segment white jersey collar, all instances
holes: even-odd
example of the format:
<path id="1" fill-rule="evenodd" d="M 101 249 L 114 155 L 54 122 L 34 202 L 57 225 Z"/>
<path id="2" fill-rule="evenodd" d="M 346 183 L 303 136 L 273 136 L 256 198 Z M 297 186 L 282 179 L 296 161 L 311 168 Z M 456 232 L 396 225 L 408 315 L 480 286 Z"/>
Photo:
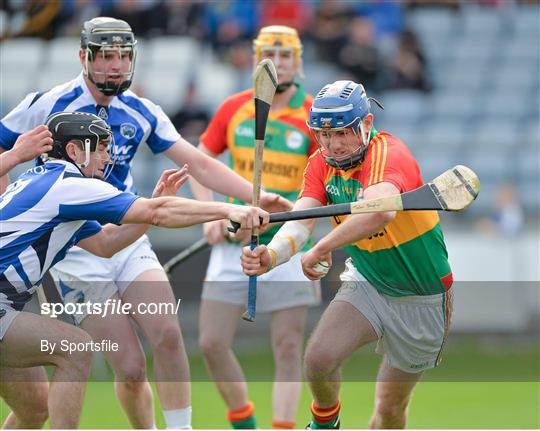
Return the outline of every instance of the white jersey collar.
<path id="1" fill-rule="evenodd" d="M 64 165 L 65 167 L 65 171 L 68 172 L 73 173 L 77 173 L 83 176 L 83 175 L 77 166 L 76 166 L 71 162 L 65 161 L 67 160 L 57 159 L 49 159 L 45 164 L 45 165 L 52 164 L 57 164 Z"/>

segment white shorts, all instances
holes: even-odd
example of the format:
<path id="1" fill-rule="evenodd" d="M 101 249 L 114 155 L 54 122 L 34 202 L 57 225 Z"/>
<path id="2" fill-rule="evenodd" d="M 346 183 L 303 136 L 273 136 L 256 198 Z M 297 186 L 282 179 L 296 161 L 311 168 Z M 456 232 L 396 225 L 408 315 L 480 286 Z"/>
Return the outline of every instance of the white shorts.
<path id="1" fill-rule="evenodd" d="M 2 341 L 13 321 L 17 316 L 21 312 L 12 308 L 10 304 L 3 302 L 0 298 L 0 341 Z"/>
<path id="2" fill-rule="evenodd" d="M 304 276 L 301 267 L 301 252 L 292 257 L 290 261 L 257 278 L 257 310 L 261 312 L 271 312 L 298 306 L 312 306 L 321 303 L 320 283 L 311 281 Z M 247 302 L 248 290 L 248 277 L 243 273 L 240 261 L 240 257 L 242 250 L 241 246 L 227 242 L 222 242 L 212 249 L 202 293 L 202 299 L 244 306 Z"/>
<path id="3" fill-rule="evenodd" d="M 435 295 L 394 297 L 379 293 L 356 269 L 349 258 L 346 263 L 346 269 L 340 276 L 343 283 L 333 301 L 346 301 L 355 307 L 361 314 L 367 318 L 373 327 L 379 339 L 376 352 L 386 356 L 391 367 L 410 373 L 417 373 L 437 366 L 441 359 L 441 353 L 449 330 L 452 307 L 451 291 Z"/>
<path id="4" fill-rule="evenodd" d="M 146 235 L 144 235 L 135 242 L 117 253 L 111 258 L 102 258 L 94 255 L 79 247 L 74 247 L 69 250 L 64 260 L 57 263 L 50 271 L 60 296 L 64 303 L 83 303 L 89 301 L 93 303 L 103 303 L 117 292 L 121 297 L 129 285 L 142 273 L 152 269 L 163 269 Z M 73 314 L 75 322 L 78 326 L 87 314 Z"/>

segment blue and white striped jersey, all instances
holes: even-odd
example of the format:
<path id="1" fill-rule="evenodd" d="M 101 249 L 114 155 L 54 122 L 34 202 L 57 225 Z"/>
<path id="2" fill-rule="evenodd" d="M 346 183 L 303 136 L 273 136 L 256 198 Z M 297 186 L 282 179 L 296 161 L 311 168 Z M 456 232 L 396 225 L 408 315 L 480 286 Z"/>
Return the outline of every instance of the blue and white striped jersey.
<path id="1" fill-rule="evenodd" d="M 87 86 L 81 73 L 77 78 L 43 93 L 29 93 L 21 103 L 3 118 L 0 123 L 0 148 L 11 149 L 19 135 L 45 122 L 49 114 L 61 111 L 75 111 L 91 113 L 99 116 L 111 126 L 115 142 L 114 151 L 117 156 L 115 166 L 107 181 L 122 191 L 136 192 L 130 170 L 133 158 L 139 145 L 145 142 L 155 154 L 165 151 L 175 143 L 180 136 L 171 122 L 161 108 L 147 99 L 139 97 L 129 90 L 114 98 L 108 107 L 97 105 Z"/>
<path id="2" fill-rule="evenodd" d="M 50 267 L 63 258 L 70 246 L 101 231 L 100 223 L 119 223 L 128 209 L 137 198 L 134 194 L 120 191 L 104 181 L 84 177 L 75 165 L 58 159 L 30 169 L 19 177 L 0 197 L 0 302 L 6 302 L 19 311 L 29 299 Z"/>

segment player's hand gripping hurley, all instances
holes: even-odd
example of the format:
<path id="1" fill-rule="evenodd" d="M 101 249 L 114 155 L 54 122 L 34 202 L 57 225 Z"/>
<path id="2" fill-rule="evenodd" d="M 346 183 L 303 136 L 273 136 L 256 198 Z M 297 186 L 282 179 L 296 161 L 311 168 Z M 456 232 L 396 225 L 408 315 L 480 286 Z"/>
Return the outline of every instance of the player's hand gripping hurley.
<path id="1" fill-rule="evenodd" d="M 258 207 L 260 196 L 263 154 L 265 133 L 268 116 L 272 102 L 278 83 L 276 70 L 272 61 L 268 59 L 263 59 L 257 66 L 253 75 L 254 91 L 255 115 L 255 140 L 254 144 L 255 152 L 254 158 L 253 187 L 252 205 Z M 254 321 L 256 309 L 257 280 L 257 276 L 250 276 L 249 281 L 248 300 L 247 309 L 242 318 L 248 321 Z M 254 228 L 252 234 L 250 247 L 253 249 L 258 245 L 259 237 L 258 229 Z"/>

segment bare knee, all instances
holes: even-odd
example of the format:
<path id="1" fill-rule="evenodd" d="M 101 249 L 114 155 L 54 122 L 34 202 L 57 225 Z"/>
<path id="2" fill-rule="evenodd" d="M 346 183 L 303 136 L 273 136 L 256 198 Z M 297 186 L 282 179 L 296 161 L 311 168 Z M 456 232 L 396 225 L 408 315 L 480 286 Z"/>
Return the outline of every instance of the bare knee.
<path id="1" fill-rule="evenodd" d="M 66 345 L 58 347 L 51 361 L 59 368 L 68 368 L 86 378 L 89 373 L 93 354 L 91 349 L 88 347 L 92 341 L 91 337 L 85 332 L 79 329 L 77 332 L 72 334 L 68 337 L 69 343 Z"/>
<path id="2" fill-rule="evenodd" d="M 199 347 L 206 359 L 211 359 L 218 358 L 222 357 L 228 351 L 229 347 L 223 340 L 216 336 L 211 335 L 207 335 L 203 333 L 199 338 Z"/>
<path id="3" fill-rule="evenodd" d="M 177 351 L 182 348 L 182 341 L 180 329 L 178 325 L 174 322 L 166 322 L 161 326 L 160 326 L 156 334 L 152 334 L 154 335 L 153 345 L 154 351 L 161 352 L 165 354 Z"/>
<path id="4" fill-rule="evenodd" d="M 116 380 L 124 384 L 129 388 L 136 388 L 138 383 L 145 382 L 146 380 L 146 363 L 143 355 L 135 355 L 131 357 L 127 357 L 116 367 L 115 372 Z"/>
<path id="5" fill-rule="evenodd" d="M 304 363 L 306 375 L 309 380 L 315 380 L 320 379 L 332 373 L 339 365 L 336 358 L 328 348 L 325 348 L 316 344 L 309 344 L 306 350 L 304 359 Z"/>
<path id="6" fill-rule="evenodd" d="M 301 350 L 299 340 L 289 337 L 284 336 L 277 340 L 274 345 L 274 356 L 276 365 L 282 364 L 287 365 L 293 365 L 298 364 L 300 360 Z"/>

